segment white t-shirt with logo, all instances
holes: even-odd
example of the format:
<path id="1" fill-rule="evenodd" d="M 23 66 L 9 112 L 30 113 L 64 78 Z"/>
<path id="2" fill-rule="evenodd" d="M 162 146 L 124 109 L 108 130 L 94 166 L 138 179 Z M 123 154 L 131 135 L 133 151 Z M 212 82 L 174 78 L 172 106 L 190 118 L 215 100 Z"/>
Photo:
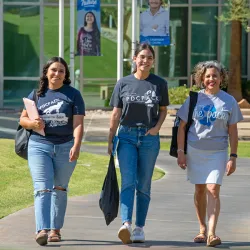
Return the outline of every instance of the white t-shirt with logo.
<path id="1" fill-rule="evenodd" d="M 193 113 L 193 122 L 189 130 L 188 135 L 188 144 L 193 147 L 204 150 L 223 150 L 227 149 L 228 145 L 228 125 L 237 123 L 243 119 L 243 117 L 237 102 L 234 97 L 221 90 L 215 95 L 206 95 L 203 89 L 198 94 L 198 98 L 196 106 Z M 177 114 L 183 121 L 187 122 L 188 118 L 189 102 L 190 98 L 189 96 L 183 105 L 182 105 Z"/>

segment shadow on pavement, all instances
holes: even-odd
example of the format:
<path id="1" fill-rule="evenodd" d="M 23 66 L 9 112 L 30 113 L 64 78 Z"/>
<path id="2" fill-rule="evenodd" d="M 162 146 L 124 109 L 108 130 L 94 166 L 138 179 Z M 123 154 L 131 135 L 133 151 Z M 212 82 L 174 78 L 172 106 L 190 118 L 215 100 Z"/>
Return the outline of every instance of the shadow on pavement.
<path id="1" fill-rule="evenodd" d="M 108 247 L 109 246 L 124 246 L 134 248 L 149 248 L 153 247 L 162 246 L 168 247 L 167 249 L 172 246 L 174 249 L 181 248 L 181 249 L 190 248 L 204 247 L 207 245 L 204 243 L 199 243 L 199 244 L 191 242 L 183 241 L 153 241 L 149 240 L 144 243 L 135 243 L 127 245 L 123 245 L 121 242 L 117 241 L 113 241 L 91 240 L 87 240 L 71 239 L 67 239 L 61 241 L 65 243 L 66 244 L 47 245 L 47 247 L 51 247 L 70 246 L 100 246 L 100 247 L 104 246 Z M 245 247 L 250 246 L 250 242 L 231 242 L 225 241 L 220 245 L 216 246 L 216 248 L 223 249 L 231 249 L 231 246 L 235 248 L 232 249 L 237 250 L 235 247 Z M 75 243 L 66 243 L 67 242 L 77 242 Z"/>

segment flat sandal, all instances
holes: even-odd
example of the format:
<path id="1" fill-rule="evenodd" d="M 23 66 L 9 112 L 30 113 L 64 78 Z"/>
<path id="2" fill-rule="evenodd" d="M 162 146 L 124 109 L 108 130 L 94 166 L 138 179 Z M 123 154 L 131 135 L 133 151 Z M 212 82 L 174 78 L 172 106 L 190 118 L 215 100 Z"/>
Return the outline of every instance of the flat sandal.
<path id="1" fill-rule="evenodd" d="M 60 242 L 61 240 L 61 236 L 60 232 L 53 232 L 49 234 L 48 238 L 48 242 Z"/>
<path id="2" fill-rule="evenodd" d="M 199 234 L 198 233 L 196 237 L 195 235 L 194 242 L 197 243 L 206 243 L 207 242 L 207 238 L 206 231 L 200 231 Z"/>
<path id="3" fill-rule="evenodd" d="M 211 234 L 209 235 L 208 236 L 207 243 L 207 247 L 214 247 L 221 244 L 221 240 L 218 236 Z"/>

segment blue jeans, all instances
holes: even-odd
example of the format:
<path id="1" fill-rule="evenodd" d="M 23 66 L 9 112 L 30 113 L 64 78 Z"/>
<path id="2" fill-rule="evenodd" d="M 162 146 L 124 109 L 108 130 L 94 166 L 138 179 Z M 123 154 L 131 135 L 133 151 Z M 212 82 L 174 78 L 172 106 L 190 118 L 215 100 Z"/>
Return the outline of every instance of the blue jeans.
<path id="1" fill-rule="evenodd" d="M 148 129 L 143 127 L 129 127 L 121 125 L 118 132 L 119 142 L 117 153 L 121 175 L 121 193 L 120 197 L 121 203 L 121 213 L 122 223 L 127 222 L 132 222 L 133 207 L 134 203 L 135 190 L 136 188 L 136 226 L 144 227 L 150 201 L 151 182 L 155 164 L 159 151 L 160 145 L 159 135 L 145 135 Z"/>
<path id="2" fill-rule="evenodd" d="M 76 161 L 72 162 L 69 162 L 69 152 L 73 145 L 73 140 L 66 143 L 54 145 L 50 145 L 29 140 L 28 151 L 28 163 L 33 182 L 34 190 L 34 201 L 36 225 L 36 232 L 45 229 L 61 229 L 63 226 L 67 203 L 67 194 L 68 184 L 76 164 Z M 54 189 L 55 187 L 59 187 L 65 190 Z"/>

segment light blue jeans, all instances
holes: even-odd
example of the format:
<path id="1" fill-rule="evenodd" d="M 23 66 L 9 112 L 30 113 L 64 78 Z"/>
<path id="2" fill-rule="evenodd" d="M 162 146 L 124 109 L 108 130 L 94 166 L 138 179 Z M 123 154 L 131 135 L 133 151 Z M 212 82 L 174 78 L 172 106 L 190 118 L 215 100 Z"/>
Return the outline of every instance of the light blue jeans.
<path id="1" fill-rule="evenodd" d="M 69 162 L 69 152 L 73 145 L 73 140 L 66 143 L 54 145 L 50 145 L 29 140 L 28 151 L 28 163 L 33 182 L 34 190 L 34 201 L 36 225 L 36 233 L 44 229 L 61 229 L 63 226 L 67 203 L 67 194 L 68 184 L 76 164 L 76 161 L 72 162 Z M 54 188 L 57 186 L 63 188 L 65 191 Z"/>
<path id="2" fill-rule="evenodd" d="M 144 227 L 150 201 L 151 182 L 156 160 L 159 153 L 160 145 L 159 135 L 145 135 L 148 129 L 143 127 L 129 127 L 121 125 L 118 132 L 119 142 L 117 152 L 121 176 L 121 193 L 120 197 L 121 207 L 121 213 L 122 223 L 127 222 L 132 222 L 133 207 L 134 203 L 135 189 L 136 191 L 136 226 L 140 227 Z"/>

